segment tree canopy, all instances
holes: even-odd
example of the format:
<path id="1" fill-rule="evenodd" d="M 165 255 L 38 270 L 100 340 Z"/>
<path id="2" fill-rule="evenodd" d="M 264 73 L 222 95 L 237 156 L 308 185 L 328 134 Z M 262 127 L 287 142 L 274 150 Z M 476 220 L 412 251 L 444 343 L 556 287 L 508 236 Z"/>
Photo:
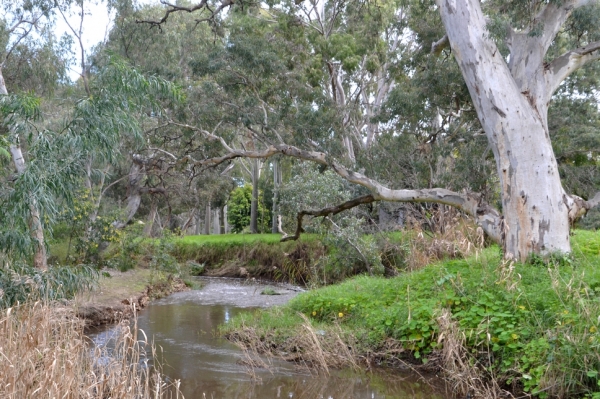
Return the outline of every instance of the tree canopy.
<path id="1" fill-rule="evenodd" d="M 338 211 L 378 201 L 445 204 L 472 216 L 491 239 L 501 244 L 507 257 L 523 259 L 532 253 L 568 252 L 570 226 L 600 203 L 598 104 L 598 76 L 600 4 L 596 1 L 496 1 L 326 0 L 250 2 L 182 2 L 140 6 L 129 0 L 114 0 L 107 4 L 115 10 L 115 23 L 106 40 L 90 54 L 80 51 L 81 79 L 71 84 L 65 77 L 68 40 L 54 40 L 47 27 L 72 3 L 24 2 L 7 8 L 3 21 L 3 71 L 6 93 L 2 100 L 3 129 L 0 153 L 24 160 L 21 170 L 4 172 L 2 189 L 3 249 L 43 247 L 43 230 L 50 231 L 60 206 L 68 206 L 77 185 L 86 185 L 96 209 L 89 218 L 95 219 L 103 201 L 125 201 L 115 226 L 126 226 L 139 211 L 153 221 L 163 211 L 172 228 L 179 213 L 183 229 L 203 222 L 208 233 L 211 211 L 223 211 L 232 190 L 242 181 L 252 183 L 251 229 L 256 231 L 260 187 L 275 220 L 278 212 L 287 212 L 285 224 L 290 225 L 289 197 L 299 198 L 307 215 L 326 215 L 314 207 Z M 302 178 L 312 174 L 345 181 L 343 194 L 332 186 L 322 192 L 325 203 L 302 197 Z M 318 164 L 318 171 L 303 172 L 285 157 Z M 75 41 L 81 45 L 81 31 L 73 30 Z"/>

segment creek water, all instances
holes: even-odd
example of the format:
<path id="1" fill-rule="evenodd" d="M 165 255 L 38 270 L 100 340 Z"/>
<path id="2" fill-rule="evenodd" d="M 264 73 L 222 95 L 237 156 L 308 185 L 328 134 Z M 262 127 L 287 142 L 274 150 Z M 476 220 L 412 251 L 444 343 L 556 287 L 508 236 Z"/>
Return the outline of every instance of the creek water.
<path id="1" fill-rule="evenodd" d="M 452 395 L 444 390 L 440 380 L 431 377 L 426 379 L 414 373 L 382 369 L 366 373 L 359 373 L 349 370 L 332 371 L 330 375 L 324 376 L 281 360 L 264 359 L 269 365 L 268 369 L 256 368 L 250 371 L 243 361 L 244 357 L 240 349 L 216 334 L 217 327 L 241 312 L 254 312 L 258 308 L 282 304 L 298 293 L 299 289 L 293 287 L 272 284 L 267 287 L 280 295 L 260 295 L 267 286 L 233 279 L 202 279 L 203 289 L 173 294 L 166 298 L 153 302 L 138 314 L 138 326 L 162 351 L 160 360 L 163 366 L 163 372 L 169 379 L 180 379 L 182 392 L 186 399 L 259 399 L 282 398 L 331 399 L 378 399 L 407 398 L 450 399 Z M 96 345 L 107 345 L 115 329 L 108 328 L 89 335 Z"/>

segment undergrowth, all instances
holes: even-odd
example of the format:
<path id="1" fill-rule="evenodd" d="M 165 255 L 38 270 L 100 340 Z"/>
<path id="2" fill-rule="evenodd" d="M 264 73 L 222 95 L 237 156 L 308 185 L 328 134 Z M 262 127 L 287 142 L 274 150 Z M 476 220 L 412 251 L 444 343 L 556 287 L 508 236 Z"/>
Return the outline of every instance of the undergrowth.
<path id="1" fill-rule="evenodd" d="M 458 391 L 480 397 L 498 397 L 515 391 L 541 398 L 600 397 L 600 326 L 600 232 L 578 231 L 574 234 L 572 256 L 556 255 L 547 260 L 532 259 L 526 264 L 502 261 L 498 247 L 491 247 L 465 259 L 446 260 L 390 279 L 379 277 L 359 276 L 339 284 L 308 292 L 297 297 L 285 308 L 263 311 L 247 316 L 242 315 L 224 327 L 226 336 L 247 346 L 258 340 L 265 352 L 285 352 L 286 356 L 319 364 L 331 357 L 338 366 L 340 347 L 351 347 L 352 361 L 400 363 L 444 370 Z M 314 338 L 319 340 L 320 356 L 315 356 Z M 301 340 L 302 331 L 313 340 Z"/>
<path id="2" fill-rule="evenodd" d="M 48 300 L 71 299 L 77 292 L 89 290 L 98 282 L 98 272 L 94 267 L 87 265 L 80 265 L 76 267 L 68 266 L 58 266 L 52 267 L 47 270 L 40 270 L 22 263 L 5 261 L 0 266 L 0 308 L 6 308 L 16 304 L 39 299 Z"/>

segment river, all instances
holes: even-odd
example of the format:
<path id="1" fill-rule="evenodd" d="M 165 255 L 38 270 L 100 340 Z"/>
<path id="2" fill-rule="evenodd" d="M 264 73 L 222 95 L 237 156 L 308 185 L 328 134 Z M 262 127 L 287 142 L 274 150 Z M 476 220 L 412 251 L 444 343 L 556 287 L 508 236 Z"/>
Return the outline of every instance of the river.
<path id="1" fill-rule="evenodd" d="M 152 337 L 157 348 L 161 349 L 161 361 L 164 373 L 169 379 L 180 379 L 182 392 L 187 399 L 258 399 L 281 398 L 332 399 L 403 399 L 407 398 L 448 399 L 454 397 L 446 391 L 440 379 L 433 377 L 424 378 L 416 373 L 385 369 L 378 369 L 372 372 L 360 373 L 349 370 L 332 371 L 330 375 L 319 375 L 295 364 L 274 359 L 264 359 L 269 364 L 269 368 L 249 368 L 240 349 L 216 334 L 217 327 L 241 312 L 252 312 L 259 308 L 282 304 L 298 293 L 298 288 L 282 285 L 269 285 L 278 295 L 260 295 L 267 286 L 233 279 L 204 279 L 202 289 L 173 294 L 168 297 L 153 302 L 138 314 L 138 326 L 148 337 Z M 89 335 L 96 345 L 106 345 L 114 331 L 111 327 Z"/>

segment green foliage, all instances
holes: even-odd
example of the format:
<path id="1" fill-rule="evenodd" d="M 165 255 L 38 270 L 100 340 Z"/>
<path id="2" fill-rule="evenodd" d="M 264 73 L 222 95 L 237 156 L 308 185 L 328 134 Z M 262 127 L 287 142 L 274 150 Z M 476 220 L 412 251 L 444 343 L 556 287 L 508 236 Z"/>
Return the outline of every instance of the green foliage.
<path id="1" fill-rule="evenodd" d="M 135 268 L 138 262 L 138 258 L 142 253 L 144 241 L 142 234 L 143 226 L 139 224 L 133 224 L 126 227 L 119 240 L 117 243 L 117 255 L 115 259 L 117 263 L 116 266 L 121 271 L 126 271 Z"/>
<path id="2" fill-rule="evenodd" d="M 330 249 L 328 255 L 321 260 L 324 270 L 323 277 L 327 276 L 331 280 L 320 282 L 326 284 L 335 281 L 340 281 L 350 276 L 365 272 L 367 272 L 372 275 L 383 275 L 384 269 L 381 258 L 382 252 L 375 236 L 364 233 L 364 220 L 351 217 L 345 217 L 341 226 L 337 224 L 325 231 L 321 230 L 323 234 L 321 239 L 324 245 Z"/>
<path id="3" fill-rule="evenodd" d="M 302 162 L 293 166 L 291 178 L 281 186 L 279 193 L 279 199 L 280 211 L 284 218 L 284 228 L 294 231 L 296 224 L 296 217 L 298 212 L 302 210 L 316 210 L 335 205 L 345 202 L 351 198 L 351 194 L 344 180 L 332 171 L 328 170 L 320 172 L 318 168 L 311 164 L 306 162 Z M 306 217 L 304 224 L 305 229 L 310 232 L 315 232 L 319 229 Z M 346 213 L 345 217 L 349 217 Z"/>
<path id="4" fill-rule="evenodd" d="M 239 187 L 233 190 L 228 201 L 228 221 L 231 226 L 234 233 L 240 233 L 246 229 L 250 224 L 252 193 L 252 185 L 246 183 L 243 187 Z M 269 210 L 265 207 L 262 192 L 259 191 L 258 204 L 257 225 L 259 234 L 270 231 L 270 223 Z"/>
<path id="5" fill-rule="evenodd" d="M 175 248 L 175 237 L 171 231 L 167 230 L 163 230 L 163 232 L 157 243 L 154 244 L 152 248 L 152 257 L 149 266 L 151 268 L 156 272 L 164 273 L 168 275 L 180 276 L 181 272 L 181 268 L 175 257 L 172 255 Z"/>
<path id="6" fill-rule="evenodd" d="M 10 131 L 10 142 L 26 150 L 24 155 L 26 164 L 25 170 L 10 181 L 0 192 L 0 219 L 4 222 L 0 226 L 0 251 L 15 256 L 28 256 L 37 244 L 30 237 L 30 223 L 32 209 L 36 209 L 41 216 L 42 228 L 48 233 L 64 211 L 74 206 L 74 195 L 78 192 L 86 161 L 93 157 L 98 160 L 114 161 L 120 138 L 124 136 L 140 137 L 141 121 L 147 113 L 160 114 L 161 106 L 159 99 L 171 104 L 181 99 L 181 93 L 176 86 L 162 79 L 154 77 L 147 78 L 123 62 L 113 58 L 96 76 L 92 85 L 93 96 L 76 102 L 69 117 L 56 129 L 43 128 L 36 126 L 41 100 L 28 94 L 8 96 L 2 96 L 0 107 L 5 127 Z M 98 221 L 100 233 L 109 225 Z M 93 250 L 91 242 L 85 251 Z M 83 241 L 93 241 L 88 235 Z"/>
<path id="7" fill-rule="evenodd" d="M 44 272 L 21 263 L 13 263 L 3 262 L 0 272 L 0 307 L 5 308 L 28 301 L 41 299 L 50 301 L 73 298 L 76 293 L 89 290 L 98 282 L 98 271 L 90 265 L 80 265 L 76 267 L 61 266 L 53 267 Z"/>
<path id="8" fill-rule="evenodd" d="M 64 260 L 72 264 L 85 263 L 96 260 L 99 254 L 99 248 L 108 243 L 118 242 L 122 234 L 122 230 L 116 229 L 112 222 L 113 218 L 102 216 L 97 216 L 92 220 L 92 213 L 97 212 L 93 198 L 89 190 L 85 189 L 77 192 L 74 196 L 72 207 L 65 209 L 59 219 L 58 219 L 64 227 L 58 233 L 62 234 L 62 239 L 68 239 L 68 248 Z"/>

